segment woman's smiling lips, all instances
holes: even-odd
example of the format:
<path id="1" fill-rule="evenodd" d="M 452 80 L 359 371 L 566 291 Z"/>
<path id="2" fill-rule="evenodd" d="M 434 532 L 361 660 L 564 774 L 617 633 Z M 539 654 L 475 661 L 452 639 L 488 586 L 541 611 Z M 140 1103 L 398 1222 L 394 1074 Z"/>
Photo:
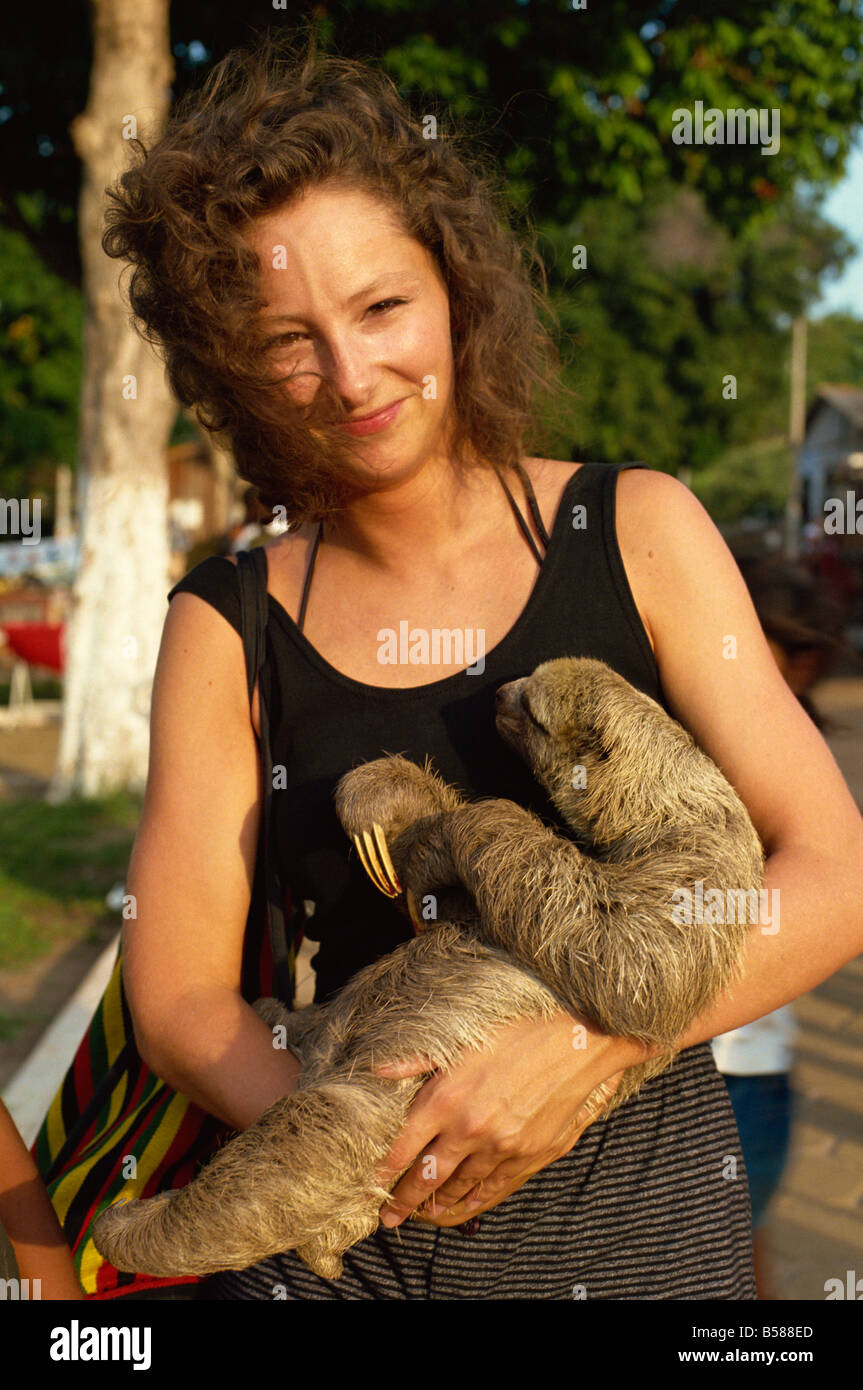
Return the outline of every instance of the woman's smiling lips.
<path id="1" fill-rule="evenodd" d="M 388 426 L 395 419 L 404 400 L 399 400 L 372 415 L 350 421 L 342 421 L 340 426 L 351 434 L 360 436 L 374 433 Z"/>

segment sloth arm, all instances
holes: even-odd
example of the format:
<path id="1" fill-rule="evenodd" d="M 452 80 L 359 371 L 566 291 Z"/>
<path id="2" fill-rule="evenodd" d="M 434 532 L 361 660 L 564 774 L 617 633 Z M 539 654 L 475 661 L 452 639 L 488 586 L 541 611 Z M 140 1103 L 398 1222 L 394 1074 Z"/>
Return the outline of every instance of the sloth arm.
<path id="1" fill-rule="evenodd" d="M 123 972 L 139 1051 L 153 1071 L 180 1092 L 235 1129 L 247 1128 L 275 1101 L 295 1088 L 301 1066 L 289 1049 L 274 1049 L 271 1031 L 241 995 L 242 948 L 252 886 L 261 801 L 259 761 L 250 713 L 242 642 L 234 627 L 200 596 L 181 592 L 172 599 L 166 619 L 153 687 L 149 773 L 145 801 L 129 867 L 126 890 L 135 897 L 136 917 L 123 926 Z"/>
<path id="2" fill-rule="evenodd" d="M 695 1020 L 681 1042 L 688 1047 L 760 1017 L 816 986 L 863 950 L 863 819 L 827 745 L 782 678 L 737 565 L 709 515 L 687 487 L 669 474 L 631 469 L 618 475 L 618 536 L 634 598 L 649 630 L 669 710 L 692 734 L 733 785 L 746 806 L 767 854 L 763 888 L 779 890 L 780 926 L 778 932 L 753 931 L 744 950 L 743 977 L 731 995 L 723 994 Z"/>

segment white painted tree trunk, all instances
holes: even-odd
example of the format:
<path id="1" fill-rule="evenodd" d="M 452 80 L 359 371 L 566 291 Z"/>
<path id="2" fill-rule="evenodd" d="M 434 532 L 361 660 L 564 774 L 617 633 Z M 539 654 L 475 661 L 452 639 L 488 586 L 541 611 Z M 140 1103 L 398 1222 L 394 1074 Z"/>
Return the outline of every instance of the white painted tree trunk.
<path id="1" fill-rule="evenodd" d="M 108 258 L 101 248 L 106 188 L 129 163 L 129 134 L 138 134 L 147 142 L 161 128 L 168 111 L 173 63 L 170 51 L 167 0 L 92 0 L 94 54 L 88 105 L 69 127 L 84 169 L 79 222 L 86 306 L 84 386 L 82 391 L 79 460 L 79 518 L 82 554 L 66 632 L 66 670 L 60 747 L 49 799 L 56 802 L 74 794 L 93 796 L 119 789 L 143 790 L 148 762 L 150 693 L 170 582 L 169 570 L 167 442 L 177 410 L 157 356 L 129 324 L 129 310 L 117 287 L 123 263 Z"/>

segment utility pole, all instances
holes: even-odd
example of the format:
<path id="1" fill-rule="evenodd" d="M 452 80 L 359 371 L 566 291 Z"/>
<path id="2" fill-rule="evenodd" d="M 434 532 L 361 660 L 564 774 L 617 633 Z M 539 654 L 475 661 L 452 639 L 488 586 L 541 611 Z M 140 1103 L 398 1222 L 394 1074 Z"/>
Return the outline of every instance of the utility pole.
<path id="1" fill-rule="evenodd" d="M 800 315 L 793 321 L 792 334 L 790 374 L 790 407 L 789 424 L 790 472 L 788 496 L 785 520 L 785 554 L 790 563 L 799 560 L 802 521 L 800 456 L 805 433 L 806 392 L 807 321 L 805 315 Z"/>

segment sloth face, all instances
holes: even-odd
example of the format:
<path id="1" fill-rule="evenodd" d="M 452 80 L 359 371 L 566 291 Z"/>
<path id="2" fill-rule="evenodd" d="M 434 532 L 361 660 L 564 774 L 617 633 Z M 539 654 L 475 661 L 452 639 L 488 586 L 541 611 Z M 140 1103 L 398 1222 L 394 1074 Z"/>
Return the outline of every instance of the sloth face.
<path id="1" fill-rule="evenodd" d="M 583 720 L 579 718 L 579 690 L 576 662 L 567 659 L 556 662 L 543 663 L 532 675 L 501 685 L 496 694 L 496 726 L 500 734 L 525 760 L 541 780 L 551 760 L 559 760 L 563 745 L 576 735 Z"/>
<path id="2" fill-rule="evenodd" d="M 626 685 L 623 679 L 602 663 L 589 658 L 562 658 L 541 664 L 531 675 L 505 684 L 496 692 L 496 726 L 500 734 L 523 758 L 554 802 L 570 821 L 578 822 L 579 779 L 573 775 L 576 767 L 593 770 L 602 765 L 610 755 L 608 712 L 608 693 Z"/>

